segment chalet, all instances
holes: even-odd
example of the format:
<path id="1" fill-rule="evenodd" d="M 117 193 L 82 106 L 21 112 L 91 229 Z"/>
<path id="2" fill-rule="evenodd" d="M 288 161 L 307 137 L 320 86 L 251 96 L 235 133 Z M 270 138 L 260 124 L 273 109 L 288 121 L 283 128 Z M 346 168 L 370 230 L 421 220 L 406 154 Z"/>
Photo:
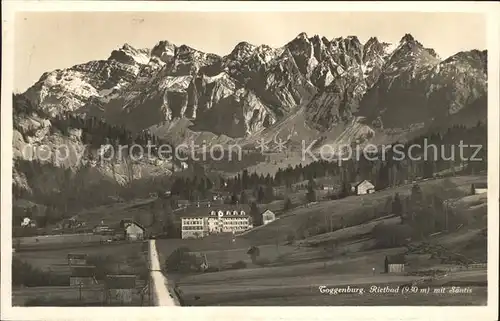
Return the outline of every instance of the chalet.
<path id="1" fill-rule="evenodd" d="M 139 240 L 143 240 L 144 239 L 145 229 L 142 225 L 135 221 L 131 220 L 121 220 L 120 225 L 124 231 L 125 239 L 133 241 Z"/>
<path id="2" fill-rule="evenodd" d="M 357 195 L 363 195 L 372 193 L 375 191 L 375 187 L 370 181 L 366 180 L 361 180 L 363 181 L 356 182 L 351 184 L 351 192 Z"/>
<path id="3" fill-rule="evenodd" d="M 109 303 L 127 304 L 132 302 L 133 294 L 136 287 L 136 283 L 137 275 L 107 275 L 105 283 L 106 293 L 106 301 Z"/>
<path id="4" fill-rule="evenodd" d="M 97 282 L 95 278 L 95 266 L 72 266 L 71 269 L 70 282 L 70 286 L 77 286 L 90 285 L 97 284 Z"/>
<path id="5" fill-rule="evenodd" d="M 263 225 L 265 225 L 275 220 L 276 218 L 275 214 L 271 211 L 268 209 L 261 214 L 262 216 Z"/>
<path id="6" fill-rule="evenodd" d="M 385 258 L 384 265 L 384 269 L 385 273 L 399 273 L 404 272 L 405 264 L 405 258 L 404 254 L 399 254 L 401 255 L 386 256 Z"/>
<path id="7" fill-rule="evenodd" d="M 67 255 L 68 265 L 73 266 L 75 265 L 82 266 L 87 264 L 87 255 L 85 254 L 71 254 L 71 253 Z"/>
<path id="8" fill-rule="evenodd" d="M 487 183 L 476 183 L 471 185 L 471 189 L 474 195 L 480 194 L 487 193 Z"/>

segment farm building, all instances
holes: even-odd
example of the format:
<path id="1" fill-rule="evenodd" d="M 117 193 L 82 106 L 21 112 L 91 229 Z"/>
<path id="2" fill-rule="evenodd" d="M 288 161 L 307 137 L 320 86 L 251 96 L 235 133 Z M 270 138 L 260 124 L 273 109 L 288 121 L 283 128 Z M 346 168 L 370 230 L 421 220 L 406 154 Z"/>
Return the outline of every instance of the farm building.
<path id="1" fill-rule="evenodd" d="M 124 304 L 132 302 L 133 293 L 135 289 L 136 285 L 136 275 L 107 275 L 105 284 L 106 288 L 106 296 L 108 303 L 113 303 Z"/>
<path id="2" fill-rule="evenodd" d="M 70 286 L 83 285 L 88 285 L 97 284 L 97 281 L 95 279 L 95 266 L 73 266 L 71 269 L 70 282 Z"/>
<path id="3" fill-rule="evenodd" d="M 474 195 L 480 194 L 487 193 L 487 183 L 476 183 L 471 185 L 471 189 Z"/>
<path id="4" fill-rule="evenodd" d="M 180 199 L 178 201 L 177 199 L 177 204 L 178 208 L 186 208 L 192 203 L 188 200 Z"/>
<path id="5" fill-rule="evenodd" d="M 87 263 L 87 255 L 85 254 L 68 254 L 67 258 L 68 262 L 68 265 L 86 265 Z"/>
<path id="6" fill-rule="evenodd" d="M 128 240 L 137 241 L 135 240 L 140 240 L 144 239 L 145 229 L 143 226 L 135 221 L 129 220 L 122 220 L 120 224 L 121 226 L 124 230 L 125 238 Z"/>
<path id="7" fill-rule="evenodd" d="M 405 259 L 404 254 L 400 254 L 402 255 L 387 256 L 385 257 L 384 268 L 385 273 L 399 273 L 404 272 L 405 263 Z"/>
<path id="8" fill-rule="evenodd" d="M 93 232 L 95 234 L 104 234 L 112 232 L 114 230 L 109 226 L 104 224 L 104 222 L 100 221 L 102 222 L 98 225 L 94 227 Z"/>
<path id="9" fill-rule="evenodd" d="M 372 193 L 375 191 L 375 187 L 370 181 L 366 180 L 361 180 L 363 181 L 356 182 L 351 184 L 351 192 L 355 193 L 357 195 L 363 195 Z"/>
<path id="10" fill-rule="evenodd" d="M 265 225 L 275 220 L 276 218 L 275 214 L 271 211 L 268 209 L 261 214 L 262 215 L 263 225 Z"/>
<path id="11" fill-rule="evenodd" d="M 32 219 L 28 217 L 25 217 L 21 223 L 21 226 L 24 227 L 36 227 L 37 225 L 36 220 Z"/>

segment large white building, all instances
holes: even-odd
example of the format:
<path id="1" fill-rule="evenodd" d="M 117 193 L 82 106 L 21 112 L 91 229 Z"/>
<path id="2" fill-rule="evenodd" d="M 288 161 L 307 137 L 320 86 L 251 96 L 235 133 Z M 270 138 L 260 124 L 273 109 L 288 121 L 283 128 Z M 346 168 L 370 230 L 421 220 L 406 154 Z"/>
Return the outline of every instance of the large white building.
<path id="1" fill-rule="evenodd" d="M 244 231 L 253 227 L 251 219 L 248 214 L 248 209 L 244 206 L 220 205 L 214 206 L 207 205 L 202 207 L 190 207 L 186 208 L 181 216 L 181 236 L 183 239 L 190 238 L 200 238 L 211 234 L 220 233 L 235 232 L 235 233 Z"/>

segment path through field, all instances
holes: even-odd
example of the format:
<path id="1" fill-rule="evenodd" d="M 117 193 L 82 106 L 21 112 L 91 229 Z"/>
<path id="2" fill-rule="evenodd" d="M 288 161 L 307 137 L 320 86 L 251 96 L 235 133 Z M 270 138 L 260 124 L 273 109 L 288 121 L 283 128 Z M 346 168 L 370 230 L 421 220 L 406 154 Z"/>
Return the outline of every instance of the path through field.
<path id="1" fill-rule="evenodd" d="M 151 278 L 152 282 L 154 303 L 155 306 L 174 306 L 179 305 L 169 292 L 168 287 L 168 281 L 162 273 L 156 246 L 155 240 L 149 240 L 149 247 L 150 269 Z"/>

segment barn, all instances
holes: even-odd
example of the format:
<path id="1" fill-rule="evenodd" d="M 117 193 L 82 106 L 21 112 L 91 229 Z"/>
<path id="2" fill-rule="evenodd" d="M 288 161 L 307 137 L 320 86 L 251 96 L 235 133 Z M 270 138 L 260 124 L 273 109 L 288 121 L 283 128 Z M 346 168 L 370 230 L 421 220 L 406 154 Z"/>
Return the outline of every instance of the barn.
<path id="1" fill-rule="evenodd" d="M 366 180 L 361 180 L 363 181 L 356 182 L 352 184 L 351 185 L 351 192 L 352 192 L 357 195 L 362 195 L 369 194 L 375 192 L 375 187 L 370 181 Z"/>
<path id="2" fill-rule="evenodd" d="M 487 183 L 477 183 L 471 185 L 472 194 L 475 195 L 480 194 L 487 193 Z"/>
<path id="3" fill-rule="evenodd" d="M 135 221 L 129 220 L 122 220 L 121 225 L 124 230 L 125 238 L 128 240 L 135 241 L 144 239 L 145 229 L 144 227 Z"/>
<path id="4" fill-rule="evenodd" d="M 73 266 L 71 269 L 70 282 L 70 286 L 75 286 L 90 285 L 97 284 L 97 282 L 95 278 L 95 266 Z"/>
<path id="5" fill-rule="evenodd" d="M 136 286 L 136 275 L 107 275 L 105 284 L 106 288 L 106 298 L 108 303 L 113 304 L 128 304 L 132 302 L 133 294 L 135 290 Z"/>
<path id="6" fill-rule="evenodd" d="M 385 258 L 384 265 L 384 269 L 385 273 L 400 273 L 404 272 L 405 264 L 405 258 L 404 254 L 398 254 L 400 255 L 386 256 Z"/>

